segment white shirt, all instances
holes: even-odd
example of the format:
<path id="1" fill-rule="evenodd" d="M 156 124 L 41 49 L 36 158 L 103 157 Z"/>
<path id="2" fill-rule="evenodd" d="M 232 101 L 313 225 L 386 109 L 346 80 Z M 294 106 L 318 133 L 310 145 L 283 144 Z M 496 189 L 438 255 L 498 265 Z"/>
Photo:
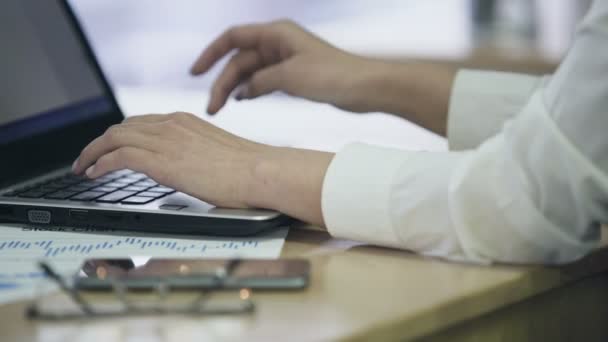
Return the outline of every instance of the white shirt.
<path id="1" fill-rule="evenodd" d="M 421 254 L 468 262 L 563 263 L 578 259 L 598 246 L 601 222 L 608 222 L 608 0 L 597 0 L 579 27 L 570 51 L 553 76 L 540 77 L 504 73 L 461 70 L 457 75 L 452 91 L 448 116 L 448 136 L 451 152 L 413 152 L 354 143 L 337 153 L 330 165 L 323 184 L 322 209 L 327 229 L 333 236 L 415 251 Z"/>

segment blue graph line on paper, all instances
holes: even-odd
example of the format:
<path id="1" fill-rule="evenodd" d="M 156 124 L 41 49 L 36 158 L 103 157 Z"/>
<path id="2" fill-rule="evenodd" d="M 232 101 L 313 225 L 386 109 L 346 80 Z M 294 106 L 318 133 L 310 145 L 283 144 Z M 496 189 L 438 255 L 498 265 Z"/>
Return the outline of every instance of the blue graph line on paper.
<path id="1" fill-rule="evenodd" d="M 5 283 L 0 282 L 0 290 L 9 290 L 17 288 L 21 285 L 13 282 L 9 282 Z"/>
<path id="2" fill-rule="evenodd" d="M 24 280 L 40 278 L 46 277 L 46 275 L 42 272 L 19 272 L 17 273 L 0 273 L 0 282 L 4 282 L 8 279 L 13 280 Z"/>
<path id="3" fill-rule="evenodd" d="M 23 285 L 23 281 L 30 281 L 47 277 L 43 272 L 26 272 L 8 273 L 4 273 L 0 273 L 0 290 L 10 290 L 15 289 Z"/>
<path id="4" fill-rule="evenodd" d="M 157 252 L 159 249 L 172 252 L 179 254 L 186 253 L 199 253 L 203 256 L 208 251 L 220 249 L 236 251 L 240 249 L 249 248 L 258 248 L 259 241 L 252 240 L 240 241 L 212 242 L 208 241 L 200 242 L 195 242 L 189 241 L 181 242 L 174 240 L 155 240 L 143 238 L 131 237 L 122 237 L 101 242 L 86 243 L 88 242 L 70 243 L 66 244 L 50 239 L 31 241 L 13 240 L 0 242 L 0 256 L 5 252 L 20 250 L 33 252 L 38 251 L 43 252 L 44 257 L 57 257 L 65 254 L 76 255 L 87 255 L 94 251 L 114 250 L 123 247 L 140 249 L 142 252 L 153 247 Z"/>

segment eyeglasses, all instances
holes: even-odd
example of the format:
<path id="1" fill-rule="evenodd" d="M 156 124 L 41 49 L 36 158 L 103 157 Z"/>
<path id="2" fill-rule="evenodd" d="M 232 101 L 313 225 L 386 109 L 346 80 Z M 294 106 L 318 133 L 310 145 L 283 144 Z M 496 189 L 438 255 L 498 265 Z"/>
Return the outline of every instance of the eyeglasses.
<path id="1" fill-rule="evenodd" d="M 201 275 L 211 277 L 213 285 L 200 290 L 191 301 L 180 304 L 170 304 L 168 298 L 171 293 L 171 288 L 166 283 L 160 282 L 155 287 L 153 293 L 154 301 L 134 301 L 130 299 L 128 286 L 123 282 L 117 279 L 110 279 L 112 291 L 118 305 L 96 304 L 85 299 L 77 287 L 72 286 L 46 262 L 40 262 L 39 266 L 49 279 L 55 282 L 68 299 L 68 303 L 46 302 L 39 299 L 27 308 L 26 317 L 32 320 L 64 320 L 88 318 L 100 318 L 151 315 L 214 315 L 249 314 L 255 312 L 255 306 L 251 298 L 251 291 L 247 289 L 239 289 L 235 299 L 216 301 L 212 300 L 213 294 L 220 290 L 227 291 L 226 282 L 240 262 L 238 259 L 232 259 L 225 266 L 217 269 L 213 274 Z"/>

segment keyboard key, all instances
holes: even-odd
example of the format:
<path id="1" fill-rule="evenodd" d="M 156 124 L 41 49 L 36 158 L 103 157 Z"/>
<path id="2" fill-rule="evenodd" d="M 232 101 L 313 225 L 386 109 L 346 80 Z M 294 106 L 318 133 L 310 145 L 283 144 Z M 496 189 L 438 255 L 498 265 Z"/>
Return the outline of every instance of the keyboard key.
<path id="1" fill-rule="evenodd" d="M 97 202 L 108 203 L 116 203 L 120 201 L 136 194 L 136 192 L 132 191 L 127 191 L 119 190 L 96 199 Z"/>
<path id="2" fill-rule="evenodd" d="M 77 191 L 66 191 L 62 190 L 60 191 L 54 192 L 50 194 L 44 196 L 45 198 L 50 199 L 59 199 L 61 200 L 66 199 L 78 193 Z"/>
<path id="3" fill-rule="evenodd" d="M 72 185 L 79 182 L 73 182 L 67 181 L 60 179 L 61 180 L 56 180 L 50 183 L 47 183 L 47 185 L 52 186 L 58 188 L 64 188 Z"/>
<path id="4" fill-rule="evenodd" d="M 61 188 L 55 188 L 51 187 L 51 188 L 44 186 L 40 186 L 29 191 L 35 191 L 42 192 L 45 194 L 47 194 L 61 190 Z"/>
<path id="5" fill-rule="evenodd" d="M 103 184 L 104 186 L 118 188 L 122 188 L 126 186 L 126 184 L 114 181 L 109 183 Z"/>
<path id="6" fill-rule="evenodd" d="M 46 183 L 44 186 L 59 189 L 68 187 L 74 184 L 69 183 L 63 182 L 59 180 L 54 180 L 54 181 Z"/>
<path id="7" fill-rule="evenodd" d="M 22 188 L 25 189 L 29 190 L 38 188 L 41 184 L 42 183 L 33 183 L 29 185 L 28 185 Z"/>
<path id="8" fill-rule="evenodd" d="M 82 182 L 76 185 L 86 187 L 90 187 L 90 188 L 106 184 L 108 182 L 106 181 L 95 179 L 96 180 L 91 180 Z"/>
<path id="9" fill-rule="evenodd" d="M 73 191 L 80 192 L 88 190 L 90 187 L 83 186 L 79 185 L 74 185 L 64 189 L 68 191 Z"/>
<path id="10" fill-rule="evenodd" d="M 145 186 L 150 187 L 155 186 L 159 183 L 157 183 L 151 180 L 143 180 L 145 181 L 141 181 L 134 184 L 132 185 L 141 186 Z"/>
<path id="11" fill-rule="evenodd" d="M 155 192 L 166 193 L 166 194 L 175 192 L 175 190 L 164 186 L 157 186 L 149 189 L 147 191 L 151 192 Z"/>
<path id="12" fill-rule="evenodd" d="M 120 177 L 122 177 L 118 175 L 106 174 L 106 175 L 96 178 L 96 180 L 109 182 Z"/>
<path id="13" fill-rule="evenodd" d="M 107 193 L 95 191 L 87 191 L 76 195 L 70 198 L 72 200 L 88 201 L 93 200 L 106 194 Z"/>
<path id="14" fill-rule="evenodd" d="M 22 193 L 18 195 L 18 197 L 29 198 L 40 198 L 44 196 L 45 195 L 45 191 L 31 190 Z"/>
<path id="15" fill-rule="evenodd" d="M 135 172 L 131 170 L 125 169 L 121 170 L 115 171 L 114 170 L 111 174 L 117 175 L 124 176 L 132 174 L 136 173 Z"/>
<path id="16" fill-rule="evenodd" d="M 60 183 L 64 184 L 71 185 L 82 182 L 83 180 L 84 179 L 68 178 L 62 178 L 58 180 L 57 179 L 56 183 Z"/>
<path id="17" fill-rule="evenodd" d="M 124 185 L 129 185 L 138 181 L 139 180 L 127 178 L 118 178 L 120 179 L 115 179 L 114 182 L 123 184 Z"/>
<path id="18" fill-rule="evenodd" d="M 81 181 L 86 181 L 88 177 L 79 175 L 71 174 L 69 174 L 65 176 L 64 179 L 68 179 L 75 180 L 80 182 Z"/>
<path id="19" fill-rule="evenodd" d="M 58 190 L 64 188 L 65 188 L 65 184 L 57 184 L 53 182 L 49 183 L 46 183 L 41 186 L 41 188 L 54 190 Z"/>
<path id="20" fill-rule="evenodd" d="M 142 173 L 136 173 L 126 176 L 127 177 L 132 179 L 136 179 L 140 181 L 144 181 L 148 180 L 151 181 L 153 180 L 146 175 Z"/>
<path id="21" fill-rule="evenodd" d="M 141 173 L 133 173 L 135 174 L 131 174 L 125 177 L 126 178 L 137 180 L 142 180 L 148 179 L 150 178 Z"/>
<path id="22" fill-rule="evenodd" d="M 95 191 L 97 191 L 107 193 L 118 190 L 118 188 L 116 187 L 112 187 L 104 185 L 102 186 L 96 187 L 90 190 Z"/>
<path id="23" fill-rule="evenodd" d="M 146 204 L 156 199 L 152 197 L 145 197 L 137 196 L 133 196 L 121 201 L 121 203 L 126 204 Z"/>
<path id="24" fill-rule="evenodd" d="M 144 191 L 144 190 L 148 189 L 148 187 L 140 186 L 136 186 L 132 185 L 124 188 L 123 190 L 130 191 Z"/>
<path id="25" fill-rule="evenodd" d="M 27 191 L 33 188 L 30 186 L 24 186 L 26 187 L 21 187 L 16 189 L 15 192 L 20 193 Z"/>
<path id="26" fill-rule="evenodd" d="M 166 193 L 155 192 L 145 191 L 147 192 L 142 192 L 137 194 L 137 196 L 143 197 L 147 197 L 158 198 L 162 197 L 166 195 Z"/>

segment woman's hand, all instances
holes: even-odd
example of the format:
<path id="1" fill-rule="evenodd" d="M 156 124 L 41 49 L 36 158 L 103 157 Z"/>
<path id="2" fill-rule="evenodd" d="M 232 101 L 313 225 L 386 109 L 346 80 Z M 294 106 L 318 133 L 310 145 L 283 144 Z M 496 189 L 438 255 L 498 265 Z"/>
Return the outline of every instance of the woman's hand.
<path id="1" fill-rule="evenodd" d="M 375 64 L 370 60 L 347 53 L 332 46 L 290 21 L 279 21 L 271 23 L 240 26 L 231 28 L 209 45 L 191 68 L 191 74 L 198 75 L 205 73 L 219 60 L 234 50 L 236 51 L 215 82 L 211 92 L 211 98 L 207 111 L 211 114 L 215 114 L 223 107 L 231 93 L 240 85 L 235 97 L 239 99 L 252 99 L 276 91 L 282 91 L 288 94 L 330 104 L 351 111 L 361 111 L 358 107 L 365 92 L 357 89 L 358 80 Z"/>
<path id="2" fill-rule="evenodd" d="M 152 114 L 129 118 L 119 125 L 112 126 L 102 135 L 89 144 L 74 163 L 73 169 L 76 174 L 85 172 L 88 177 L 95 178 L 112 171 L 123 169 L 129 169 L 146 174 L 157 182 L 221 207 L 242 208 L 252 207 L 274 209 L 308 222 L 319 225 L 323 224 L 321 209 L 321 189 L 326 170 L 333 156 L 331 153 L 276 147 L 260 144 L 238 137 L 188 113 L 175 113 L 167 115 Z"/>
<path id="3" fill-rule="evenodd" d="M 240 26 L 231 28 L 209 45 L 191 68 L 191 74 L 198 75 L 205 73 L 219 60 L 231 52 L 236 51 L 213 85 L 207 112 L 214 115 L 223 107 L 231 93 L 240 86 L 235 95 L 236 99 L 252 99 L 276 91 L 282 91 L 291 95 L 330 104 L 352 112 L 383 112 L 395 114 L 442 135 L 446 134 L 447 114 L 453 79 L 456 73 L 455 69 L 431 64 L 390 62 L 355 56 L 332 46 L 290 21 L 280 21 L 271 23 Z"/>
<path id="4" fill-rule="evenodd" d="M 121 124 L 110 127 L 104 134 L 93 141 L 83 150 L 74 165 L 74 173 L 86 172 L 87 177 L 94 178 L 115 170 L 129 169 L 146 174 L 159 183 L 184 192 L 214 204 L 229 207 L 248 207 L 244 200 L 244 190 L 251 177 L 252 166 L 262 149 L 263 145 L 240 138 L 187 113 L 175 113 L 168 115 L 146 115 L 129 118 Z"/>

